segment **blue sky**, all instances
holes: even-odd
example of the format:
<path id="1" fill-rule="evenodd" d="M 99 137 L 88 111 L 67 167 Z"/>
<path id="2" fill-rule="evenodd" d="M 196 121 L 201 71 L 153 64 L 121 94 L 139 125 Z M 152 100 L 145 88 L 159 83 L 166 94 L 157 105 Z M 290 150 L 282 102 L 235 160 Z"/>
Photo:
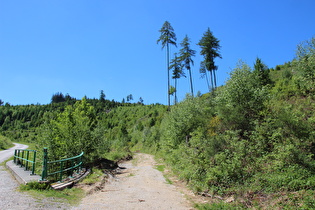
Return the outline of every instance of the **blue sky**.
<path id="1" fill-rule="evenodd" d="M 315 36 L 315 0 L 174 0 L 120 0 L 116 1 L 102 0 L 0 0 L 0 99 L 13 105 L 22 104 L 49 104 L 53 94 L 59 92 L 80 99 L 85 96 L 89 98 L 98 98 L 103 89 L 107 99 L 120 101 L 131 93 L 136 103 L 141 96 L 145 104 L 158 103 L 167 104 L 167 93 L 166 53 L 156 42 L 160 35 L 158 31 L 166 20 L 170 22 L 176 32 L 178 44 L 187 34 L 191 41 L 191 47 L 198 52 L 194 58 L 193 79 L 195 92 L 207 93 L 206 81 L 200 78 L 199 65 L 202 58 L 199 54 L 200 48 L 196 45 L 208 27 L 220 41 L 222 59 L 215 60 L 218 66 L 218 84 L 222 86 L 240 58 L 251 66 L 259 56 L 269 68 L 294 59 L 296 45 Z M 178 95 L 181 100 L 190 91 L 188 78 L 179 80 Z M 171 48 L 172 54 L 180 49 Z"/>

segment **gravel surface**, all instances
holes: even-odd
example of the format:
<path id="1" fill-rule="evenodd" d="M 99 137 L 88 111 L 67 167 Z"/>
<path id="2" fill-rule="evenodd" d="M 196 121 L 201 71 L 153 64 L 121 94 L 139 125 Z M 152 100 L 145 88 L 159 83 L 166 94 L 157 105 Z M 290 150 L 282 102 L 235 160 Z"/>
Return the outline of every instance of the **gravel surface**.
<path id="1" fill-rule="evenodd" d="M 5 166 L 0 166 L 0 209 L 10 210 L 39 209 L 69 209 L 70 207 L 65 204 L 57 202 L 50 198 L 44 199 L 38 199 L 34 198 L 26 193 L 18 191 L 19 185 L 12 175 L 3 167 Z M 14 154 L 14 152 L 11 153 L 12 155 L 6 155 L 9 154 L 5 151 L 1 151 L 0 156 L 0 160 L 8 159 L 8 158 Z M 19 145 L 15 146 L 21 148 L 21 144 L 17 144 Z"/>
<path id="2" fill-rule="evenodd" d="M 16 149 L 25 149 L 29 146 L 26 145 L 15 143 L 14 142 L 15 146 L 11 148 L 6 150 L 0 151 L 0 163 L 8 159 L 12 156 L 14 155 L 15 148 Z"/>
<path id="3" fill-rule="evenodd" d="M 120 174 L 109 180 L 101 190 L 97 191 L 92 194 L 85 197 L 78 206 L 72 207 L 66 204 L 55 201 L 53 198 L 37 199 L 23 192 L 18 191 L 18 184 L 9 172 L 2 166 L 0 166 L 0 209 L 12 210 L 29 209 L 88 209 L 92 210 L 97 209 L 104 209 L 125 210 L 133 209 L 140 210 L 169 209 L 184 210 L 193 209 L 191 203 L 186 199 L 187 193 L 183 193 L 184 189 L 167 183 L 161 172 L 155 169 L 156 163 L 151 155 L 140 153 L 136 154 L 133 161 L 128 161 L 119 165 L 122 169 Z M 1 161 L 1 152 L 0 159 Z"/>
<path id="4" fill-rule="evenodd" d="M 122 164 L 119 164 L 119 166 L 126 169 L 121 170 L 121 173 L 105 183 L 105 187 L 101 190 L 85 197 L 79 206 L 72 208 L 75 209 L 115 209 L 124 210 L 129 209 L 142 210 L 152 210 L 156 209 L 163 210 L 171 209 L 182 210 L 193 209 L 183 193 L 176 186 L 168 184 L 160 171 L 156 170 L 154 167 L 156 163 L 151 155 L 139 153 L 135 155 L 135 160 L 126 162 Z"/>

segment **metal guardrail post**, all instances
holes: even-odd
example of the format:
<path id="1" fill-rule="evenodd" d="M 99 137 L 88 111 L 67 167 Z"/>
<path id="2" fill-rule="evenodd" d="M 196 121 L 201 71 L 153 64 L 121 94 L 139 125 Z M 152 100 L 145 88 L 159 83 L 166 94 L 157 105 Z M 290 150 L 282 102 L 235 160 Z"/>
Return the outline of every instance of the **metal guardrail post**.
<path id="1" fill-rule="evenodd" d="M 21 169 L 23 167 L 25 167 L 25 171 L 31 170 L 30 169 L 30 164 L 32 164 L 32 171 L 31 175 L 33 175 L 35 174 L 36 158 L 36 150 L 20 149 L 15 149 L 14 154 L 14 162 L 16 165 L 20 165 Z M 29 160 L 32 158 L 33 157 L 33 160 Z M 33 156 L 32 155 L 31 151 L 32 153 L 33 151 Z"/>
<path id="2" fill-rule="evenodd" d="M 24 155 L 24 150 L 22 150 L 21 163 L 21 167 L 23 167 L 23 163 Z"/>
<path id="3" fill-rule="evenodd" d="M 24 162 L 26 162 L 25 165 L 25 169 L 27 172 L 28 168 L 28 164 L 29 160 L 28 162 L 29 158 L 29 151 L 26 151 L 26 160 L 28 160 Z"/>
<path id="4" fill-rule="evenodd" d="M 44 155 L 43 166 L 42 177 L 41 181 L 47 181 L 48 176 L 54 176 L 56 180 L 61 181 L 65 172 L 66 172 L 70 179 L 73 176 L 73 172 L 76 170 L 82 169 L 82 160 L 84 152 L 81 152 L 81 154 L 73 157 L 60 160 L 52 161 L 48 162 L 47 153 L 47 148 L 44 148 Z M 47 167 L 49 166 L 47 165 L 51 166 L 53 167 Z M 59 171 L 55 171 L 59 169 Z"/>
<path id="5" fill-rule="evenodd" d="M 17 150 L 15 148 L 14 157 L 14 162 L 16 165 L 16 160 Z"/>
<path id="6" fill-rule="evenodd" d="M 36 151 L 34 151 L 33 160 L 32 172 L 31 175 L 35 175 L 35 167 L 36 155 Z"/>
<path id="7" fill-rule="evenodd" d="M 45 146 L 44 150 L 43 165 L 42 176 L 41 181 L 46 181 L 47 175 L 48 172 L 47 171 L 48 154 L 47 149 Z"/>
<path id="8" fill-rule="evenodd" d="M 20 164 L 21 164 L 20 158 L 19 160 L 18 158 L 17 165 Z M 18 150 L 18 157 L 20 157 L 20 150 Z"/>
<path id="9" fill-rule="evenodd" d="M 62 180 L 63 170 L 63 161 L 61 161 L 60 164 L 60 171 L 59 180 L 61 181 Z"/>

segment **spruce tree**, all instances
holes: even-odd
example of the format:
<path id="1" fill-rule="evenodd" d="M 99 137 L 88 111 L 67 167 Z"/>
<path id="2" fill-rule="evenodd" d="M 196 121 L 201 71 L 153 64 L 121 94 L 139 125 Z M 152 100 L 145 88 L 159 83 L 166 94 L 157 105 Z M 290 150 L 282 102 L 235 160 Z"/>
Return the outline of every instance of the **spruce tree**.
<path id="1" fill-rule="evenodd" d="M 256 77 L 257 81 L 259 85 L 264 86 L 268 84 L 271 84 L 271 80 L 269 76 L 269 72 L 270 72 L 268 68 L 262 61 L 260 58 L 256 58 L 256 61 L 254 65 L 254 73 Z"/>
<path id="2" fill-rule="evenodd" d="M 214 59 L 218 57 L 222 58 L 220 53 L 219 51 L 221 47 L 219 43 L 220 41 L 215 37 L 213 35 L 209 27 L 208 30 L 204 33 L 202 38 L 199 42 L 198 44 L 201 48 L 200 54 L 204 56 L 204 60 L 202 61 L 201 66 L 205 68 L 208 72 L 209 70 L 210 75 L 212 90 L 217 87 L 216 80 L 216 75 L 215 71 L 219 68 L 215 64 Z"/>
<path id="3" fill-rule="evenodd" d="M 195 56 L 196 51 L 191 49 L 190 46 L 190 40 L 187 35 L 186 35 L 182 42 L 180 44 L 182 48 L 180 50 L 180 54 L 179 58 L 180 62 L 182 62 L 183 65 L 189 73 L 190 83 L 191 95 L 194 96 L 193 87 L 192 77 L 191 70 L 191 65 L 194 65 L 194 63 L 192 59 L 193 56 Z"/>
<path id="4" fill-rule="evenodd" d="M 175 53 L 175 58 L 173 59 L 172 60 L 170 64 L 170 70 L 172 70 L 172 76 L 173 74 L 172 79 L 176 80 L 175 81 L 175 98 L 174 103 L 177 104 L 177 79 L 178 79 L 182 76 L 186 77 L 183 71 L 183 66 L 180 61 L 179 58 L 178 56 L 177 58 L 177 53 Z"/>
<path id="5" fill-rule="evenodd" d="M 167 90 L 168 98 L 168 106 L 170 110 L 170 93 L 169 95 L 170 89 L 170 81 L 169 64 L 170 59 L 169 45 L 175 45 L 176 47 L 176 35 L 174 32 L 174 30 L 170 23 L 167 21 L 165 21 L 162 27 L 159 31 L 161 34 L 158 40 L 157 39 L 157 43 L 161 42 L 162 46 L 162 48 L 163 50 L 165 46 L 167 50 L 166 52 L 167 54 L 167 69 L 168 87 L 168 92 Z"/>

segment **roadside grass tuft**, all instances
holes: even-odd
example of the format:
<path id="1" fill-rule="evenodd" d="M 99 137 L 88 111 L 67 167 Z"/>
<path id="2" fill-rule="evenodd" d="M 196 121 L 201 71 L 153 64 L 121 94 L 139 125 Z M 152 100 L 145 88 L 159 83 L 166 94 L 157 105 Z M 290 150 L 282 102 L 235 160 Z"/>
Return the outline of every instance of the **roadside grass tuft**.
<path id="1" fill-rule="evenodd" d="M 51 189 L 49 185 L 44 183 L 31 182 L 25 185 L 20 185 L 20 191 L 22 191 L 26 192 L 36 199 L 53 198 L 57 202 L 67 203 L 71 205 L 73 205 L 78 204 L 85 194 L 83 190 L 82 189 L 73 187 L 74 188 L 67 188 L 63 190 L 55 190 Z"/>
<path id="2" fill-rule="evenodd" d="M 104 174 L 102 171 L 103 170 L 97 169 L 93 169 L 93 172 L 83 179 L 81 182 L 83 184 L 91 185 L 97 183 L 99 180 L 100 182 L 100 180 Z"/>
<path id="3" fill-rule="evenodd" d="M 160 172 L 164 172 L 165 168 L 165 165 L 156 165 L 156 169 L 160 171 Z"/>

